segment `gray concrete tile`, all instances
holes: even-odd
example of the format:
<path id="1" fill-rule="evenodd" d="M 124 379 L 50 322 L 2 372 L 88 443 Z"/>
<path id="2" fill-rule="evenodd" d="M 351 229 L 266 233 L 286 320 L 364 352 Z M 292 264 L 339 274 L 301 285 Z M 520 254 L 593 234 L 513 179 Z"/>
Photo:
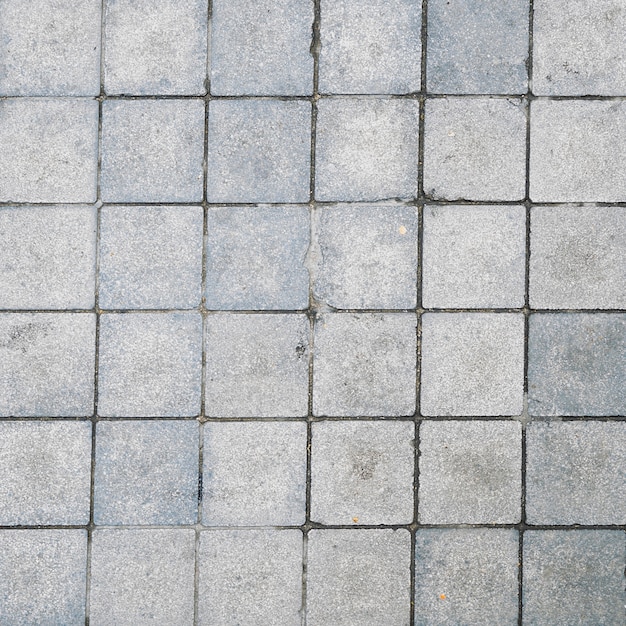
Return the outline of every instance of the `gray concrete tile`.
<path id="1" fill-rule="evenodd" d="M 415 412 L 416 389 L 416 315 L 407 313 L 365 313 L 361 314 L 331 313 L 318 316 L 315 325 L 315 344 L 313 374 L 313 413 L 317 416 L 398 416 L 411 415 Z"/>
<path id="2" fill-rule="evenodd" d="M 528 398 L 530 414 L 540 416 L 584 416 L 623 415 L 626 411 L 626 363 L 624 356 L 626 349 L 626 314 L 561 314 L 534 314 L 530 316 L 529 331 Z"/>

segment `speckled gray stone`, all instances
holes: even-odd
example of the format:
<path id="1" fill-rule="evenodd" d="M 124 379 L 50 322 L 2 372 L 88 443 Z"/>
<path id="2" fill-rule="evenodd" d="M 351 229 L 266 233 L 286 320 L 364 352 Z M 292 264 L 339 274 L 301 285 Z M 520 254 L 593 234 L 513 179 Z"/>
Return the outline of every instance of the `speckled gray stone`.
<path id="1" fill-rule="evenodd" d="M 350 308 L 395 309 L 412 308 L 416 306 L 418 216 L 416 207 L 396 206 L 377 206 L 342 205 L 320 208 L 316 225 L 318 241 L 314 287 L 315 298 L 335 308 Z"/>
<path id="2" fill-rule="evenodd" d="M 319 59 L 319 91 L 323 93 L 348 94 L 400 94 L 420 91 L 421 80 L 421 23 L 422 15 L 421 2 L 407 0 L 321 0 L 321 43 Z"/>
<path id="3" fill-rule="evenodd" d="M 201 207 L 114 207 L 106 206 L 101 209 L 100 233 L 99 294 L 99 307 L 103 309 L 129 309 L 140 308 L 151 309 L 170 308 L 187 309 L 199 306 L 201 297 L 203 230 L 203 211 Z"/>
<path id="4" fill-rule="evenodd" d="M 193 622 L 194 608 L 194 567 L 195 533 L 192 529 L 100 529 L 93 532 L 91 563 L 90 624 L 94 626 L 134 626 L 148 624 L 167 624 L 171 626 L 187 626 Z"/>
<path id="5" fill-rule="evenodd" d="M 100 58 L 101 0 L 75 0 L 69 3 L 56 0 L 1 0 L 0 5 L 0 96 L 94 96 L 100 93 Z"/>
<path id="6" fill-rule="evenodd" d="M 415 626 L 456 626 L 460 624 L 514 626 L 518 624 L 518 562 L 519 542 L 517 530 L 507 529 L 419 529 L 416 534 L 415 563 Z"/>
<path id="7" fill-rule="evenodd" d="M 98 103 L 94 100 L 84 99 L 15 98 L 0 101 L 0 202 L 67 203 L 89 203 L 96 201 L 97 164 L 98 160 Z"/>
<path id="8" fill-rule="evenodd" d="M 199 313 L 140 313 L 134 314 L 105 314 L 100 317 L 98 411 L 100 415 L 114 417 L 145 417 L 152 416 L 175 417 L 195 416 L 199 414 L 201 397 L 202 321 Z"/>
<path id="9" fill-rule="evenodd" d="M 147 95 L 153 94 L 176 95 L 202 95 L 206 92 L 205 83 L 207 71 L 207 2 L 203 0 L 188 0 L 182 3 L 175 0 L 105 0 L 105 38 L 104 87 L 107 94 L 124 94 Z"/>
<path id="10" fill-rule="evenodd" d="M 409 626 L 411 608 L 410 587 L 410 536 L 407 530 L 332 530 L 312 530 L 308 535 L 307 590 L 307 626 L 351 626 L 355 624 Z"/>
<path id="11" fill-rule="evenodd" d="M 520 522 L 521 508 L 521 469 L 522 455 L 521 424 L 515 421 L 424 421 L 420 427 L 420 447 L 419 522 L 426 524 L 514 524 Z"/>
<path id="12" fill-rule="evenodd" d="M 424 146 L 424 191 L 430 198 L 444 200 L 509 201 L 522 200 L 525 194 L 526 132 L 526 108 L 522 100 L 510 98 L 502 99 L 471 97 L 465 98 L 451 97 L 447 98 L 431 99 L 426 102 Z"/>
<path id="13" fill-rule="evenodd" d="M 307 447 L 307 430 L 305 422 L 282 422 L 206 423 L 204 428 L 203 469 L 203 502 L 202 523 L 207 526 L 262 526 L 299 525 L 305 522 Z"/>
<path id="14" fill-rule="evenodd" d="M 304 417 L 308 411 L 309 323 L 305 314 L 215 314 L 206 319 L 206 381 L 205 414 L 212 417 Z"/>
<path id="15" fill-rule="evenodd" d="M 99 525 L 192 524 L 196 522 L 198 505 L 199 444 L 198 425 L 196 421 L 177 421 L 151 420 L 147 421 L 102 421 L 97 424 L 94 488 L 94 522 Z"/>
<path id="16" fill-rule="evenodd" d="M 198 626 L 238 626 L 242 624 L 265 626 L 301 626 L 302 586 L 302 533 L 298 530 L 212 530 L 201 533 L 199 559 Z"/>
<path id="17" fill-rule="evenodd" d="M 526 531 L 524 535 L 523 623 L 532 626 L 540 626 L 598 624 L 618 626 L 626 621 L 624 564 L 626 560 L 625 532 L 617 530 L 543 530 L 539 531 Z"/>
<path id="18" fill-rule="evenodd" d="M 319 100 L 316 130 L 316 160 L 315 191 L 316 199 L 323 201 L 370 201 L 396 198 L 411 199 L 417 196 L 418 131 L 419 106 L 417 101 L 385 98 L 335 98 Z"/>
<path id="19" fill-rule="evenodd" d="M 311 497 L 311 520 L 322 524 L 410 524 L 413 519 L 413 480 L 415 449 L 415 426 L 410 422 L 372 421 L 368 422 L 350 421 L 327 422 L 313 423 L 312 440 Z"/>
<path id="20" fill-rule="evenodd" d="M 102 148 L 101 194 L 104 202 L 201 202 L 203 194 L 204 101 L 200 99 L 136 100 L 116 101 L 107 100 L 102 103 Z"/>
<path id="21" fill-rule="evenodd" d="M 0 521 L 0 525 L 73 524 L 87 524 L 89 520 L 91 456 L 91 424 L 87 422 L 56 422 L 30 421 L 8 422 L 0 422 Z"/>
<path id="22" fill-rule="evenodd" d="M 93 307 L 95 299 L 96 211 L 93 207 L 48 206 L 44 207 L 8 207 L 0 209 L 0 309 L 87 309 Z"/>
<path id="23" fill-rule="evenodd" d="M 524 206 L 427 206 L 424 210 L 422 289 L 423 306 L 427 308 L 493 308 L 520 307 L 524 306 L 525 275 L 526 213 Z"/>
<path id="24" fill-rule="evenodd" d="M 422 319 L 421 413 L 427 416 L 476 416 L 521 415 L 523 402 L 524 362 L 524 315 L 513 313 L 426 313 Z"/>
<path id="25" fill-rule="evenodd" d="M 626 314 L 563 314 L 534 314 L 530 316 L 529 331 L 529 352 L 528 379 L 529 413 L 536 416 L 582 416 L 625 415 L 626 408 Z"/>
<path id="26" fill-rule="evenodd" d="M 400 416 L 411 415 L 415 412 L 416 387 L 416 315 L 407 313 L 388 314 L 368 313 L 359 314 L 329 313 L 317 317 L 315 327 L 315 344 L 313 375 L 313 413 L 317 416 Z"/>
<path id="27" fill-rule="evenodd" d="M 95 342 L 96 316 L 88 313 L 0 313 L 0 416 L 77 417 L 93 415 Z"/>
<path id="28" fill-rule="evenodd" d="M 310 193 L 310 154 L 311 108 L 310 103 L 301 101 L 261 100 L 214 100 L 209 104 L 207 196 L 209 202 L 250 203 L 262 202 L 281 203 L 308 202 Z"/>
<path id="29" fill-rule="evenodd" d="M 293 206 L 274 207 L 270 206 L 258 207 L 227 207 L 209 208 L 207 216 L 206 305 L 209 309 L 234 310 L 307 309 L 309 297 L 309 273 L 304 265 L 310 241 L 309 211 L 307 207 Z"/>
<path id="30" fill-rule="evenodd" d="M 310 95 L 313 90 L 313 57 L 310 50 L 313 35 L 314 3 L 310 0 L 213 0 L 212 5 L 211 56 L 211 92 L 215 95 Z"/>
<path id="31" fill-rule="evenodd" d="M 0 530 L 0 623 L 7 626 L 30 626 L 34 624 L 80 626 L 85 623 L 85 598 L 87 555 L 87 534 L 85 530 L 70 529 L 66 530 Z"/>
<path id="32" fill-rule="evenodd" d="M 622 148 L 626 142 L 626 102 L 618 101 L 565 100 L 561 101 L 540 99 L 531 103 L 530 169 L 530 197 L 533 202 L 626 202 L 626 180 L 623 175 L 626 165 L 626 151 Z"/>

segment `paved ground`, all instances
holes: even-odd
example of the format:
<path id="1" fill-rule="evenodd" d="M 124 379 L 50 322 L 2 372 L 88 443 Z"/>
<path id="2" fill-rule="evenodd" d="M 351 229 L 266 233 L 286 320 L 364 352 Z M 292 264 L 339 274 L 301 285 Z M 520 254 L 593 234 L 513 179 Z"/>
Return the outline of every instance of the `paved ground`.
<path id="1" fill-rule="evenodd" d="M 626 4 L 617 0 L 427 0 L 258 0 L 0 0 L 0 554 L 0 625 L 253 625 L 364 626 L 471 625 L 626 625 L 626 175 Z"/>

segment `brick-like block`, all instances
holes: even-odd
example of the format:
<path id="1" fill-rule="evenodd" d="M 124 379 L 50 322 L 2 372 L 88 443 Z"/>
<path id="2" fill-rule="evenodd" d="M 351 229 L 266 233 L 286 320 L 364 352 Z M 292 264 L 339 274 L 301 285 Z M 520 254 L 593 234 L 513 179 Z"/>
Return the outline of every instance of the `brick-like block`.
<path id="1" fill-rule="evenodd" d="M 414 414 L 416 397 L 416 315 L 407 313 L 390 314 L 368 313 L 359 314 L 332 313 L 318 316 L 315 327 L 315 344 L 313 375 L 313 411 L 316 416 L 405 416 Z"/>
<path id="2" fill-rule="evenodd" d="M 625 415 L 626 408 L 626 314 L 578 314 L 531 314 L 529 328 L 528 384 L 529 411 L 532 416 L 582 416 Z"/>

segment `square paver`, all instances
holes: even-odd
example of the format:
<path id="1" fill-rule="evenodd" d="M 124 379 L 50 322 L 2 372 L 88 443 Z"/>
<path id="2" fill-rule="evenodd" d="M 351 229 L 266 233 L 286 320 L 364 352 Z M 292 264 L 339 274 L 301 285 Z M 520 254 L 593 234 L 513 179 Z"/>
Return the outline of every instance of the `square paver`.
<path id="1" fill-rule="evenodd" d="M 89 416 L 93 414 L 95 342 L 96 338 L 96 316 L 88 313 L 0 313 L 0 416 L 67 417 Z"/>
<path id="2" fill-rule="evenodd" d="M 513 524 L 520 522 L 521 508 L 521 469 L 522 455 L 521 424 L 514 421 L 424 421 L 420 427 L 420 466 L 418 503 L 419 521 L 425 524 Z"/>
<path id="3" fill-rule="evenodd" d="M 465 528 L 461 529 L 419 529 L 416 534 L 415 563 L 415 626 L 456 626 L 460 624 L 515 626 L 518 622 L 518 564 L 519 540 L 517 530 Z"/>
<path id="4" fill-rule="evenodd" d="M 315 298 L 335 308 L 354 309 L 395 309 L 412 308 L 416 307 L 418 217 L 416 207 L 340 205 L 320 208 L 316 224 L 319 249 L 316 266 L 314 288 Z"/>
<path id="5" fill-rule="evenodd" d="M 525 285 L 526 212 L 524 206 L 427 206 L 424 210 L 422 289 L 423 305 L 428 308 L 493 308 L 520 307 L 524 305 Z"/>
<path id="6" fill-rule="evenodd" d="M 415 100 L 380 98 L 333 98 L 319 100 L 316 130 L 316 152 L 315 197 L 321 201 L 371 201 L 395 198 L 410 199 L 417 197 L 418 131 L 419 103 Z"/>
<path id="7" fill-rule="evenodd" d="M 506 201 L 522 200 L 525 196 L 526 142 L 527 110 L 523 100 L 518 99 L 472 98 L 451 97 L 447 98 L 429 99 L 426 103 L 424 145 L 424 191 L 429 198 L 445 200 Z"/>
<path id="8" fill-rule="evenodd" d="M 1 0 L 0 5 L 0 96 L 96 96 L 100 91 L 101 0 L 77 0 L 68 3 L 55 0 Z"/>
<path id="9" fill-rule="evenodd" d="M 48 206 L 44 207 L 8 207 L 0 209 L 0 307 L 6 309 L 87 309 L 94 306 L 95 296 L 96 240 L 97 213 L 94 207 Z"/>
<path id="10" fill-rule="evenodd" d="M 0 623 L 9 626 L 25 626 L 33 624 L 61 624 L 69 626 L 82 626 L 85 622 L 85 603 L 87 552 L 87 531 L 78 529 L 62 530 L 0 530 Z"/>
<path id="11" fill-rule="evenodd" d="M 310 95 L 313 91 L 313 57 L 310 50 L 313 36 L 314 3 L 296 0 L 212 0 L 211 59 L 211 92 L 215 95 L 283 95 L 287 96 Z"/>
<path id="12" fill-rule="evenodd" d="M 87 524 L 89 520 L 90 497 L 91 449 L 91 423 L 86 422 L 2 421 L 0 425 L 0 515 L 0 525 Z"/>
<path id="13" fill-rule="evenodd" d="M 407 530 L 361 530 L 350 529 L 346 530 L 312 530 L 308 536 L 307 581 L 307 626 L 352 626 L 356 624 L 405 626 L 409 624 L 411 606 L 410 589 L 410 536 Z"/>
<path id="14" fill-rule="evenodd" d="M 309 301 L 309 274 L 305 264 L 310 241 L 310 225 L 308 208 L 296 206 L 226 207 L 209 208 L 207 216 L 206 307 L 210 309 L 235 310 L 306 309 Z"/>
<path id="15" fill-rule="evenodd" d="M 327 524 L 410 524 L 413 519 L 413 481 L 415 450 L 415 428 L 413 423 L 381 421 L 370 422 L 338 421 L 313 424 L 312 444 L 311 493 L 311 521 Z"/>
<path id="16" fill-rule="evenodd" d="M 94 522 L 100 525 L 192 524 L 196 522 L 198 505 L 199 441 L 197 421 L 175 421 L 151 420 L 147 421 L 98 422 L 96 430 L 96 448 L 94 490 Z"/>
<path id="17" fill-rule="evenodd" d="M 626 101 L 563 100 L 559 101 L 540 99 L 531 104 L 530 161 L 530 197 L 533 202 L 626 202 L 626 180 L 623 175 L 626 165 L 626 151 L 622 148 L 626 142 Z"/>
<path id="18" fill-rule="evenodd" d="M 195 532 L 191 529 L 103 529 L 94 531 L 92 541 L 91 566 L 90 619 L 91 626 L 108 626 L 112 624 L 123 626 L 134 626 L 146 624 L 167 624 L 173 626 L 187 626 L 193 622 L 194 608 L 194 572 Z"/>
<path id="19" fill-rule="evenodd" d="M 407 416 L 414 414 L 416 397 L 416 315 L 407 313 L 390 314 L 368 313 L 358 314 L 334 313 L 318 315 L 315 326 L 315 344 L 313 375 L 313 413 L 317 416 Z"/>
<path id="20" fill-rule="evenodd" d="M 321 41 L 319 60 L 319 91 L 323 93 L 348 94 L 401 94 L 420 91 L 421 81 L 421 31 L 422 11 L 421 2 L 407 0 L 321 0 Z"/>
<path id="21" fill-rule="evenodd" d="M 300 422 L 268 422 L 220 423 L 210 422 L 205 424 L 203 455 L 203 502 L 202 523 L 207 526 L 282 526 L 303 524 L 305 520 L 307 445 L 307 424 Z"/>
<path id="22" fill-rule="evenodd" d="M 527 531 L 524 535 L 523 619 L 525 624 L 536 626 L 552 626 L 556 624 L 623 624 L 626 617 L 625 606 L 626 597 L 624 591 L 625 586 L 624 565 L 626 557 L 626 548 L 624 531 L 598 530 L 546 530 L 542 531 Z"/>
<path id="23" fill-rule="evenodd" d="M 625 415 L 626 408 L 626 314 L 578 314 L 531 314 L 529 326 L 529 348 L 528 381 L 529 411 L 532 416 L 582 416 Z"/>
<path id="24" fill-rule="evenodd" d="M 520 415 L 522 411 L 524 374 L 524 315 L 513 313 L 426 313 L 422 320 L 421 413 L 427 416 L 496 416 Z"/>
<path id="25" fill-rule="evenodd" d="M 182 3 L 175 0 L 105 0 L 105 34 L 104 87 L 107 94 L 162 95 L 202 95 L 206 92 L 205 82 L 207 75 L 207 2 L 203 0 L 188 0 Z"/>
<path id="26" fill-rule="evenodd" d="M 303 544 L 301 530 L 212 530 L 201 533 L 199 559 L 198 621 L 199 626 L 238 626 L 242 624 L 274 626 L 301 626 L 302 588 L 302 570 Z"/>
<path id="27" fill-rule="evenodd" d="M 206 376 L 205 411 L 208 417 L 306 417 L 308 409 L 309 322 L 305 314 L 215 314 L 206 319 Z"/>
<path id="28" fill-rule="evenodd" d="M 105 100 L 102 105 L 102 156 L 101 190 L 103 202 L 201 202 L 203 195 L 204 100 L 199 99 L 174 100 L 154 100 Z"/>
<path id="29" fill-rule="evenodd" d="M 198 307 L 201 301 L 203 230 L 203 211 L 201 207 L 135 207 L 114 207 L 106 206 L 101 209 L 100 234 L 99 292 L 99 307 L 103 309 L 162 309 L 169 308 L 188 309 Z"/>
<path id="30" fill-rule="evenodd" d="M 311 104 L 303 101 L 256 100 L 214 100 L 209 104 L 208 144 L 207 199 L 213 203 L 254 203 L 258 202 L 281 203 L 308 202 L 310 193 L 311 113 Z"/>
<path id="31" fill-rule="evenodd" d="M 152 416 L 173 417 L 195 416 L 199 414 L 201 401 L 202 321 L 199 313 L 138 313 L 134 314 L 107 314 L 100 317 L 99 350 L 98 411 L 101 416 L 118 417 L 148 417 Z"/>
<path id="32" fill-rule="evenodd" d="M 0 202 L 65 203 L 90 203 L 96 200 L 97 167 L 98 161 L 98 103 L 94 100 L 84 99 L 16 98 L 0 100 L 0 169 Z"/>

